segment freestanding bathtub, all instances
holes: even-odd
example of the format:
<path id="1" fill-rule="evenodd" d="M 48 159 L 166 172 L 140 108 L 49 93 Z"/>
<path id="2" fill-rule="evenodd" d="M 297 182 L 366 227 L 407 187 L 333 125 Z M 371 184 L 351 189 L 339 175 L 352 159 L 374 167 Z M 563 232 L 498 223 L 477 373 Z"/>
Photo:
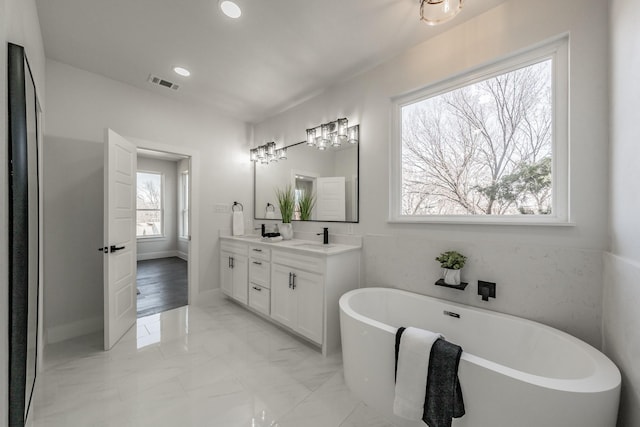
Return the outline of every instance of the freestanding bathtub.
<path id="1" fill-rule="evenodd" d="M 467 414 L 453 421 L 454 427 L 616 427 L 621 378 L 619 370 L 607 357 L 586 343 L 563 332 L 532 321 L 390 288 L 362 288 L 343 294 L 339 302 L 345 379 L 350 389 L 368 405 L 379 411 L 399 427 L 425 427 L 424 423 L 405 420 L 393 415 L 394 383 L 394 344 L 396 329 L 401 326 L 412 326 L 443 333 L 448 340 L 461 346 L 463 350 L 458 372 Z"/>

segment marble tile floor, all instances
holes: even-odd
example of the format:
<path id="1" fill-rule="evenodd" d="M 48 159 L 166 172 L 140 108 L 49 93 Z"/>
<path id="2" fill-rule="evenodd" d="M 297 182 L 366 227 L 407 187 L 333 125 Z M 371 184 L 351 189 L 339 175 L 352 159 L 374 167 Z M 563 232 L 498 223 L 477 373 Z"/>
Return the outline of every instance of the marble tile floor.
<path id="1" fill-rule="evenodd" d="M 113 349 L 107 352 L 102 350 L 102 334 L 95 334 L 48 346 L 45 352 L 44 371 L 39 374 L 29 425 L 33 427 L 179 426 L 246 427 L 393 427 L 391 423 L 353 396 L 344 383 L 340 353 L 325 358 L 316 350 L 218 294 L 204 304 L 184 307 L 138 319 L 137 323 Z"/>

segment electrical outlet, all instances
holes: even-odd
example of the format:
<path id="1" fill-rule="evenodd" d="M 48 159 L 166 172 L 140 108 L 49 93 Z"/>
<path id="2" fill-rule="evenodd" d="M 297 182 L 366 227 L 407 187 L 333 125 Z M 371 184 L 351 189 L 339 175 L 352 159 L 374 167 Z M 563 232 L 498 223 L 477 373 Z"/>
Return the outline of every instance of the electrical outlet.
<path id="1" fill-rule="evenodd" d="M 229 205 L 227 204 L 219 203 L 214 205 L 214 212 L 219 213 L 226 213 L 230 211 Z"/>

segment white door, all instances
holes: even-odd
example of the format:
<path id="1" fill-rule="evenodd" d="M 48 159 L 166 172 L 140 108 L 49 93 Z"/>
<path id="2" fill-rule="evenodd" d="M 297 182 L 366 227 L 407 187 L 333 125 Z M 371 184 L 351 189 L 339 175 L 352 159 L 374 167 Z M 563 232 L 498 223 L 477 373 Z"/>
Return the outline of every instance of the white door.
<path id="1" fill-rule="evenodd" d="M 233 280 L 233 297 L 244 304 L 248 304 L 248 259 L 246 256 L 234 255 L 232 258 Z"/>
<path id="2" fill-rule="evenodd" d="M 107 128 L 105 138 L 104 191 L 104 340 L 105 351 L 111 349 L 118 341 L 136 322 L 136 243 L 135 236 L 136 194 L 136 146 L 111 130 Z"/>
<path id="3" fill-rule="evenodd" d="M 296 296 L 292 288 L 292 269 L 277 264 L 273 264 L 271 278 L 271 317 L 278 322 L 293 329 L 295 328 L 297 307 Z"/>
<path id="4" fill-rule="evenodd" d="M 231 264 L 232 260 L 232 254 L 225 251 L 221 253 L 220 263 L 221 285 L 221 289 L 226 295 L 233 296 L 233 272 Z"/>
<path id="5" fill-rule="evenodd" d="M 316 180 L 316 220 L 325 221 L 345 221 L 346 217 L 345 177 L 318 177 Z"/>
<path id="6" fill-rule="evenodd" d="M 294 282 L 294 291 L 297 295 L 297 331 L 314 342 L 321 344 L 323 340 L 323 309 L 324 305 L 323 290 L 323 279 L 321 275 L 307 272 L 296 272 L 296 276 Z"/>

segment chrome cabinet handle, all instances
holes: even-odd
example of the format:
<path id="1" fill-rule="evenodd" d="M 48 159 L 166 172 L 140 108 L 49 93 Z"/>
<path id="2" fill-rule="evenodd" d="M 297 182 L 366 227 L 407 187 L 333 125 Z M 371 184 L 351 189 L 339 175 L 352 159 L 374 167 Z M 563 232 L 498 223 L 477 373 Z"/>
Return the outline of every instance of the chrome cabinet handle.
<path id="1" fill-rule="evenodd" d="M 253 251 L 258 252 L 262 252 L 262 249 L 253 248 Z"/>
<path id="2" fill-rule="evenodd" d="M 262 262 L 254 261 L 253 260 L 253 264 L 258 265 L 262 265 Z"/>
<path id="3" fill-rule="evenodd" d="M 296 289 L 296 285 L 295 280 L 296 282 L 296 276 L 297 278 L 296 274 L 292 273 L 292 289 L 294 290 Z"/>
<path id="4" fill-rule="evenodd" d="M 260 292 L 262 291 L 262 289 L 254 286 L 253 289 Z"/>
<path id="5" fill-rule="evenodd" d="M 289 272 L 289 288 L 292 288 L 292 274 L 293 273 Z"/>

